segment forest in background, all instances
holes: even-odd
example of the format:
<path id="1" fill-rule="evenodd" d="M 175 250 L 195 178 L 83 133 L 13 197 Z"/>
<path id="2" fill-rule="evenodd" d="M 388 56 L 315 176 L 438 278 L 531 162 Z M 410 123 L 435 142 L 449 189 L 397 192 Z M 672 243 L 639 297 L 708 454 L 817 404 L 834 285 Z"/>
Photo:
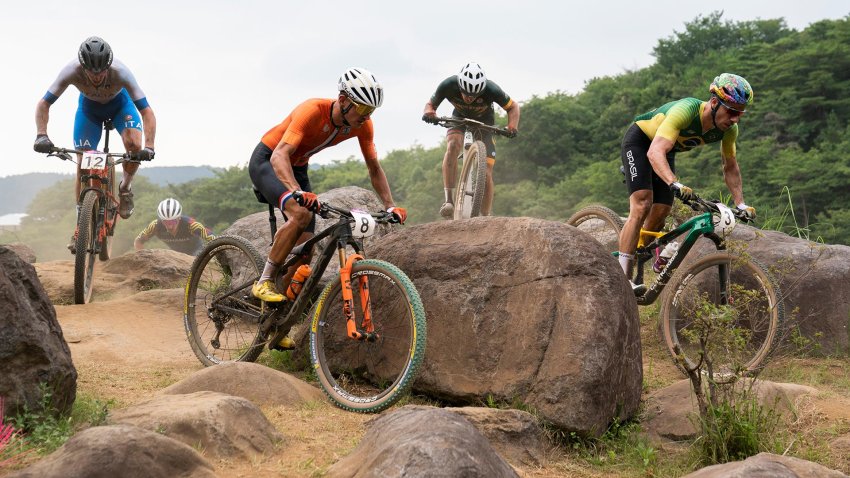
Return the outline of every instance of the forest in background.
<path id="1" fill-rule="evenodd" d="M 758 210 L 758 226 L 829 243 L 850 244 L 850 94 L 850 17 L 813 23 L 801 32 L 787 27 L 783 19 L 736 22 L 724 20 L 719 11 L 687 23 L 684 29 L 658 41 L 653 51 L 656 62 L 647 68 L 589 80 L 582 91 L 574 95 L 556 91 L 521 101 L 522 111 L 519 136 L 511 140 L 497 138 L 496 187 L 493 215 L 529 216 L 562 221 L 583 205 L 600 202 L 625 215 L 629 198 L 619 170 L 621 138 L 634 116 L 672 100 L 690 96 L 708 100 L 708 85 L 719 72 L 732 72 L 747 78 L 754 87 L 754 103 L 741 120 L 737 148 L 746 202 Z M 161 186 L 141 178 L 134 183 L 137 214 L 119 225 L 115 246 L 117 254 L 131 249 L 133 237 L 155 216 L 156 203 L 168 195 L 180 199 L 186 212 L 219 232 L 241 216 L 264 210 L 253 195 L 245 164 L 217 171 L 212 178 Z M 381 160 L 397 204 L 408 208 L 410 224 L 439 220 L 438 210 L 444 196 L 440 168 L 445 145 L 429 148 L 417 146 L 391 152 Z M 70 257 L 64 248 L 74 228 L 74 211 L 68 205 L 74 187 L 71 179 L 40 192 L 29 207 L 20 231 L 0 235 L 0 243 L 24 242 L 33 246 L 42 261 Z M 722 175 L 719 144 L 711 144 L 677 156 L 676 166 L 679 179 L 705 197 L 730 199 Z M 312 188 L 318 192 L 349 185 L 372 189 L 364 163 L 354 157 L 310 170 Z M 380 114 L 374 118 L 380 136 Z"/>

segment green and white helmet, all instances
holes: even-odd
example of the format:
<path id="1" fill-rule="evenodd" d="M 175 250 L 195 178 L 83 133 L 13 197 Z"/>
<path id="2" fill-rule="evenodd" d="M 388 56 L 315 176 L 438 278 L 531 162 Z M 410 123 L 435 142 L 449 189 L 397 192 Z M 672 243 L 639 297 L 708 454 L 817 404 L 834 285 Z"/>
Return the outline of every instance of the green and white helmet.
<path id="1" fill-rule="evenodd" d="M 461 69 L 457 76 L 458 85 L 463 93 L 472 96 L 476 96 L 482 93 L 486 85 L 487 81 L 485 73 L 478 63 L 474 62 L 469 62 Z"/>

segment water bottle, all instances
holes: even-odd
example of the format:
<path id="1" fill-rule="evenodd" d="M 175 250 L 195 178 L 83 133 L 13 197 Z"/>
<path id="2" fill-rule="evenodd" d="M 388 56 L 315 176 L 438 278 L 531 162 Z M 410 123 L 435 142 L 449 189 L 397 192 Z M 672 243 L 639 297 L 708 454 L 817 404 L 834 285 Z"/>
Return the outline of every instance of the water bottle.
<path id="1" fill-rule="evenodd" d="M 679 247 L 679 243 L 674 241 L 667 244 L 657 257 L 653 265 L 653 272 L 660 273 L 669 261 L 671 257 L 675 254 Z"/>
<path id="2" fill-rule="evenodd" d="M 304 264 L 299 266 L 292 278 L 288 288 L 287 287 L 286 295 L 289 300 L 294 300 L 301 291 L 304 283 L 311 273 L 312 271 L 308 264 Z"/>

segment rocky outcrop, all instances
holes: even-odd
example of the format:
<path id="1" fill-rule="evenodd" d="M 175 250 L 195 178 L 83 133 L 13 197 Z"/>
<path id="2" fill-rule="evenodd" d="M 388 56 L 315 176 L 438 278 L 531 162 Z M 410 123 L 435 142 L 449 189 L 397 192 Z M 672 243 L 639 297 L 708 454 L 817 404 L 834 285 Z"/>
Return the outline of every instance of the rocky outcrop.
<path id="1" fill-rule="evenodd" d="M 747 477 L 796 478 L 844 478 L 848 476 L 839 471 L 830 469 L 816 463 L 792 457 L 765 453 L 761 453 L 745 460 L 710 466 L 684 476 L 683 478 L 714 478 Z"/>
<path id="2" fill-rule="evenodd" d="M 23 411 L 24 406 L 31 410 L 41 410 L 43 402 L 42 398 L 45 391 L 50 392 L 51 408 L 60 413 L 69 411 L 76 398 L 76 387 L 77 373 L 72 361 L 70 351 L 56 317 L 55 310 L 40 282 L 32 265 L 22 260 L 17 254 L 6 248 L 0 248 L 0 365 L 0 396 L 5 397 L 5 412 L 8 417 Z"/>
<path id="3" fill-rule="evenodd" d="M 612 420 L 630 418 L 638 409 L 642 384 L 641 352 L 638 311 L 634 296 L 616 261 L 591 237 L 566 224 L 536 219 L 485 217 L 408 227 L 378 240 L 371 250 L 371 257 L 385 259 L 401 268 L 413 281 L 423 301 L 427 314 L 428 340 L 424 365 L 413 389 L 455 403 L 477 404 L 488 397 L 507 403 L 519 401 L 534 408 L 544 419 L 561 428 L 589 435 L 601 435 Z"/>

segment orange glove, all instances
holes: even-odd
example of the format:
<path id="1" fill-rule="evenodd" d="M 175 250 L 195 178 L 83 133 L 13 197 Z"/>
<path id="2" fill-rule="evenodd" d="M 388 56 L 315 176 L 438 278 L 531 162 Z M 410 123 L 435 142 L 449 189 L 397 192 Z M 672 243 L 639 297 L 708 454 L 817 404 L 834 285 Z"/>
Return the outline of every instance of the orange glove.
<path id="1" fill-rule="evenodd" d="M 399 223 L 404 224 L 407 216 L 406 209 L 399 207 L 391 207 L 387 209 L 387 212 L 392 214 L 398 221 Z"/>

